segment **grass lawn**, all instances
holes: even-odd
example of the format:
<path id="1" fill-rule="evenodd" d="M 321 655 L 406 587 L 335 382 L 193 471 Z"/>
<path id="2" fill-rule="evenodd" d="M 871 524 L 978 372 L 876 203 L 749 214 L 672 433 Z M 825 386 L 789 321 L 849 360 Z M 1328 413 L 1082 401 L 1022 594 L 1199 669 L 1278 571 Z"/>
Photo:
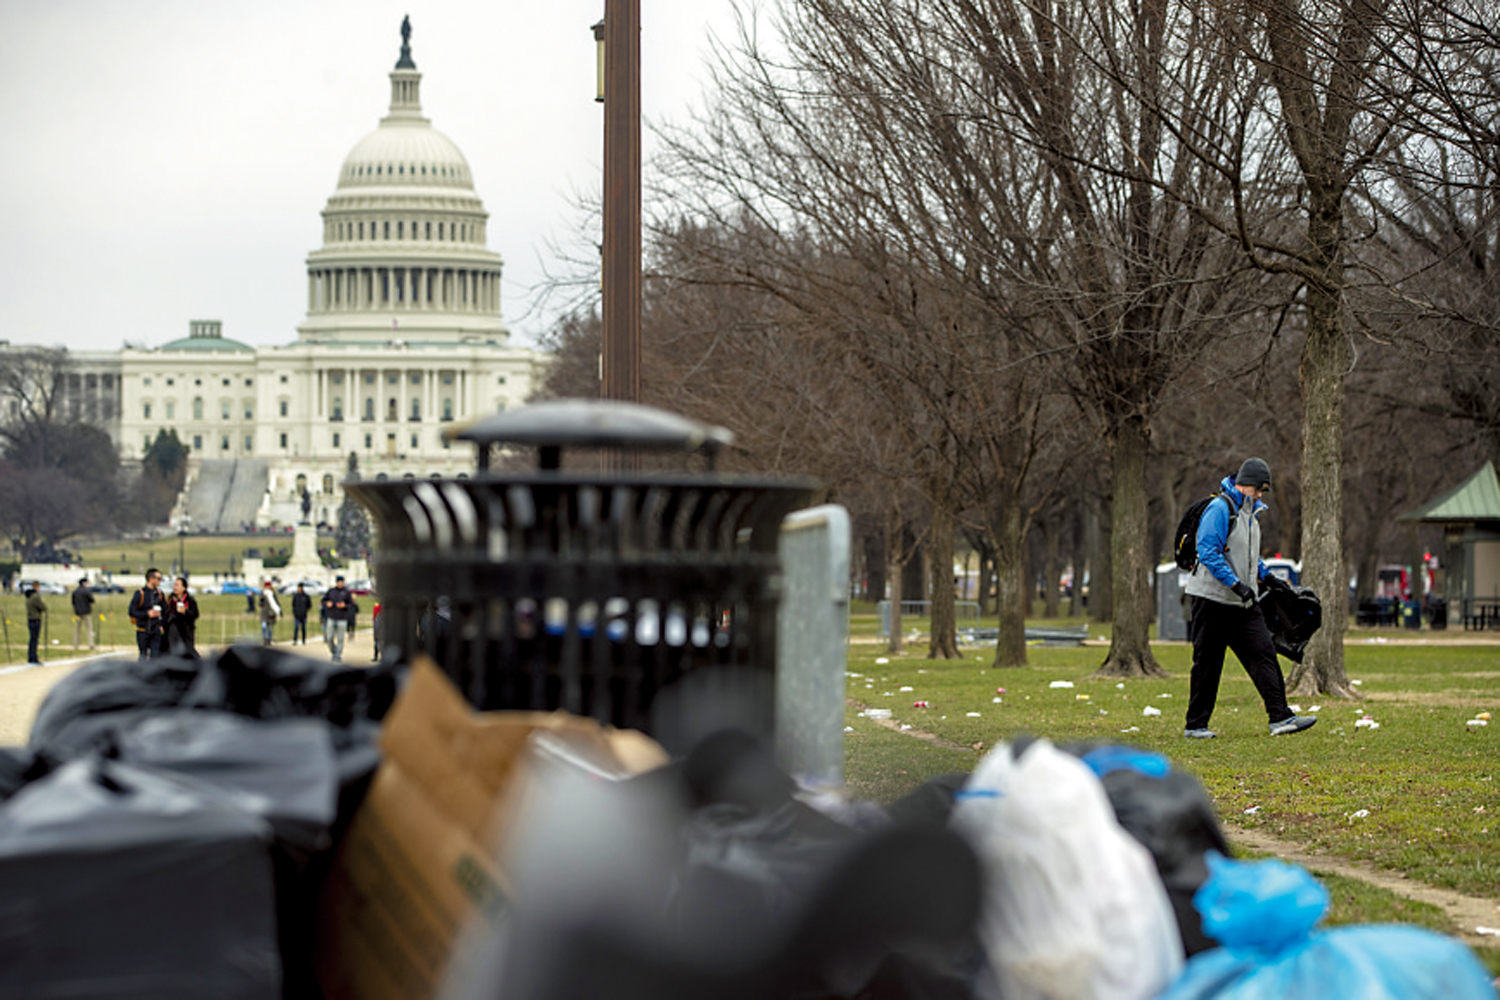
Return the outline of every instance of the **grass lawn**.
<path id="1" fill-rule="evenodd" d="M 1465 725 L 1479 713 L 1500 711 L 1500 646 L 1400 646 L 1353 637 L 1346 648 L 1346 671 L 1364 697 L 1360 702 L 1300 700 L 1301 711 L 1320 716 L 1316 727 L 1296 736 L 1271 738 L 1259 696 L 1230 654 L 1212 724 L 1220 738 L 1203 742 L 1182 739 L 1191 649 L 1180 643 L 1152 647 L 1171 679 L 1125 681 L 1087 679 L 1104 658 L 1105 647 L 1031 648 L 1027 668 L 992 670 L 989 649 L 968 649 L 963 660 L 927 660 L 925 644 L 892 658 L 875 638 L 877 618 L 856 614 L 849 657 L 846 776 L 854 794 L 887 802 L 938 773 L 971 770 L 985 750 L 1022 732 L 1060 742 L 1083 740 L 1122 742 L 1160 752 L 1204 782 L 1232 841 L 1236 827 L 1257 827 L 1289 841 L 1402 873 L 1424 883 L 1487 898 L 1500 896 L 1500 718 L 1487 727 Z M 1339 922 L 1402 920 L 1451 930 L 1445 914 L 1351 880 L 1337 880 L 1332 920 Z M 889 708 L 895 721 L 940 738 L 939 744 L 899 734 L 859 716 L 863 707 Z M 1500 949 L 1483 949 L 1483 960 L 1500 973 Z M 1380 724 L 1376 729 L 1354 725 L 1367 714 Z M 906 619 L 905 630 L 926 628 L 926 621 Z M 1055 681 L 1073 682 L 1070 688 L 1051 688 Z"/>
<path id="2" fill-rule="evenodd" d="M 141 575 L 148 566 L 155 566 L 166 572 L 179 558 L 178 536 L 172 535 L 146 541 L 120 540 L 79 546 L 77 550 L 84 565 L 105 567 L 116 581 L 125 586 L 139 586 Z M 213 536 L 188 536 L 182 539 L 182 556 L 192 575 L 212 580 L 213 574 L 228 575 L 232 561 L 235 575 L 241 574 L 244 556 L 249 549 L 258 549 L 264 556 L 271 548 L 290 550 L 293 544 L 293 534 L 266 533 L 254 535 Z M 319 536 L 320 546 L 330 544 L 331 536 Z"/>

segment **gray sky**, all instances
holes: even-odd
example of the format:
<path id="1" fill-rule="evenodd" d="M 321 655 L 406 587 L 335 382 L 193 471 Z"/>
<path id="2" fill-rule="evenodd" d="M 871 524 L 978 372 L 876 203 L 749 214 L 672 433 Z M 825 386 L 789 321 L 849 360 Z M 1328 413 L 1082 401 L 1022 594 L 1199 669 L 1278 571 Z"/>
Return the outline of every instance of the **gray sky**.
<path id="1" fill-rule="evenodd" d="M 551 253 L 547 243 L 576 240 L 575 194 L 598 189 L 603 107 L 594 102 L 595 54 L 589 26 L 603 15 L 603 0 L 333 0 L 206 3 L 196 0 L 0 0 L 0 133 L 6 136 L 0 176 L 0 340 L 113 350 L 127 340 L 153 346 L 186 335 L 191 319 L 221 319 L 227 336 L 253 344 L 290 343 L 305 312 L 305 256 L 321 244 L 321 212 L 348 151 L 377 125 L 389 106 L 388 74 L 399 55 L 401 18 L 409 13 L 424 114 L 464 151 L 489 216 L 489 246 L 506 260 L 503 311 L 518 343 L 532 343 L 552 317 L 525 313 Z M 731 0 L 642 0 L 643 108 L 647 120 L 680 119 L 690 103 L 700 103 L 709 32 L 732 35 Z"/>

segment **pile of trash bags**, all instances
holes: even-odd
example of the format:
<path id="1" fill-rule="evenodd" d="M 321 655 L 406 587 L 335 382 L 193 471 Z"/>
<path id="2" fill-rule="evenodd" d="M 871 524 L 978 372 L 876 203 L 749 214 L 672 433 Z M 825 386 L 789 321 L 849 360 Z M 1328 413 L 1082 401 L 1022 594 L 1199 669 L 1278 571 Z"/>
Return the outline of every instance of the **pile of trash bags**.
<path id="1" fill-rule="evenodd" d="M 401 691 L 434 683 L 399 666 L 341 667 L 262 647 L 233 648 L 209 660 L 92 663 L 58 683 L 41 708 L 27 748 L 0 748 L 0 997 L 440 997 L 444 1000 L 859 998 L 863 1000 L 1255 1000 L 1309 995 L 1478 1000 L 1495 996 L 1484 968 L 1459 941 L 1403 925 L 1315 930 L 1328 898 L 1307 872 L 1276 862 L 1234 862 L 1202 785 L 1159 755 L 1118 745 L 1055 745 L 1041 738 L 997 744 L 970 774 L 939 775 L 886 807 L 798 787 L 761 741 L 739 730 L 718 730 L 665 764 L 614 770 L 562 738 L 564 730 L 539 727 L 503 766 L 527 779 L 488 782 L 482 768 L 511 737 L 438 701 L 430 719 L 400 721 L 408 749 L 442 739 L 473 774 L 430 774 L 417 783 L 443 802 L 467 804 L 469 830 L 498 830 L 491 858 L 452 865 L 457 904 L 474 908 L 449 945 L 379 938 L 383 949 L 424 951 L 444 972 L 434 983 L 329 974 L 328 921 L 372 921 L 358 898 L 327 905 L 342 864 L 399 864 L 379 837 L 348 835 L 382 766 L 382 731 L 402 717 Z"/>

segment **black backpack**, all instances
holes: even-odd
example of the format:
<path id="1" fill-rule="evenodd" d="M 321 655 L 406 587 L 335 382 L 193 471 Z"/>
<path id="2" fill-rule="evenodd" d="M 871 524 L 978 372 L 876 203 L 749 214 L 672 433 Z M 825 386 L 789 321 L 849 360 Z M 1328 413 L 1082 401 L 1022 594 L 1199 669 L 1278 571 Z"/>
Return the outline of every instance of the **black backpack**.
<path id="1" fill-rule="evenodd" d="M 1202 515 L 1209 505 L 1216 499 L 1223 498 L 1227 504 L 1231 501 L 1222 493 L 1216 493 L 1195 502 L 1185 511 L 1176 530 L 1174 538 L 1174 557 L 1176 565 L 1184 572 L 1192 572 L 1198 564 L 1196 538 Z M 1230 519 L 1230 532 L 1233 527 L 1233 518 Z M 1233 514 L 1232 503 L 1230 509 Z"/>

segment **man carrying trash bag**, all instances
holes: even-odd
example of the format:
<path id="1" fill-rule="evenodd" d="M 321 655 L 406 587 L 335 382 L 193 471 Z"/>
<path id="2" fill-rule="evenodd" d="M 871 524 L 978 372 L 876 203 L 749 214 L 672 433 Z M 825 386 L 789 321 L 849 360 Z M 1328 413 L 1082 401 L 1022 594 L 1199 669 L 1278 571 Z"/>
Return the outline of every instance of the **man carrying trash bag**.
<path id="1" fill-rule="evenodd" d="M 1217 736 L 1208 726 L 1216 701 L 1225 653 L 1232 649 L 1251 679 L 1265 705 L 1271 736 L 1294 734 L 1314 725 L 1317 717 L 1295 715 L 1287 704 L 1285 686 L 1271 634 L 1258 603 L 1256 583 L 1269 572 L 1259 557 L 1261 536 L 1258 515 L 1268 507 L 1261 500 L 1271 489 L 1270 469 L 1262 458 L 1248 458 L 1236 474 L 1221 481 L 1222 502 L 1217 498 L 1203 510 L 1196 537 L 1198 563 L 1184 588 L 1192 600 L 1188 636 L 1193 648 L 1189 702 L 1185 722 L 1184 737 L 1204 740 Z"/>

